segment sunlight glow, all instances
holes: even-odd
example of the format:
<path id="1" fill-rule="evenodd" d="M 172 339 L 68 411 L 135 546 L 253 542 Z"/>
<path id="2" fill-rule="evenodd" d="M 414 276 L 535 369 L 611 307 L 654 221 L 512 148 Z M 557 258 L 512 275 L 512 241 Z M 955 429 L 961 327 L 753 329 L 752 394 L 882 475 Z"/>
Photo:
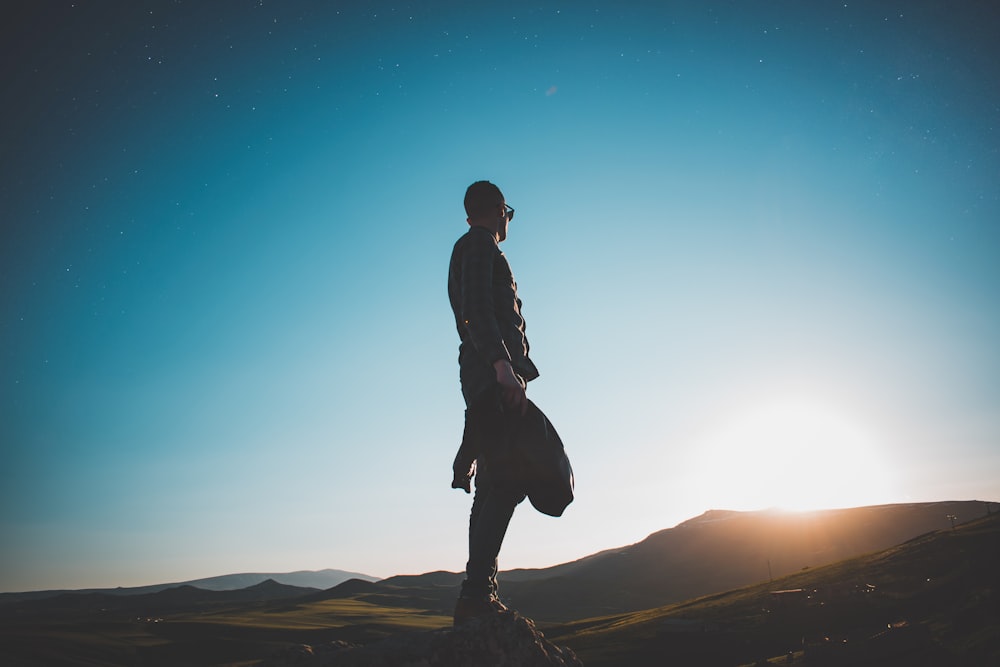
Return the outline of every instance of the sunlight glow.
<path id="1" fill-rule="evenodd" d="M 758 509 L 772 507 L 790 510 L 809 510 L 868 505 L 891 501 L 894 484 L 890 465 L 883 458 L 879 441 L 865 425 L 830 407 L 801 399 L 786 399 L 762 405 L 728 418 L 721 427 L 708 435 L 699 446 L 694 467 L 712 499 L 712 506 L 733 509 Z"/>

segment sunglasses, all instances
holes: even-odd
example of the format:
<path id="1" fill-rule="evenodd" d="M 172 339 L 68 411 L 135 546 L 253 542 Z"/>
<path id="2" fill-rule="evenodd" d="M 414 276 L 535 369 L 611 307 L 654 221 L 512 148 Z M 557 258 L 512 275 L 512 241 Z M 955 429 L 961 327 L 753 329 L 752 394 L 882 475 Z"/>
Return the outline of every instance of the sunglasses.
<path id="1" fill-rule="evenodd" d="M 514 216 L 515 209 L 508 205 L 504 204 L 506 217 L 508 222 L 512 220 Z"/>

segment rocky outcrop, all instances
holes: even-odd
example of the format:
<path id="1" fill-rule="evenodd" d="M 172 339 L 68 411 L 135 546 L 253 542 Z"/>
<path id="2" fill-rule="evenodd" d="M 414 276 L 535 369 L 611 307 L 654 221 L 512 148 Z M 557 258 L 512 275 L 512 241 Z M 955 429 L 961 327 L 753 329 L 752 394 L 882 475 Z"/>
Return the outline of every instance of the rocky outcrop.
<path id="1" fill-rule="evenodd" d="M 266 667 L 552 667 L 582 667 L 582 663 L 569 648 L 555 646 L 538 631 L 532 621 L 512 610 L 472 621 L 458 628 L 427 632 L 399 634 L 374 644 L 357 646 L 342 642 L 311 646 L 300 645 L 287 648 L 264 663 Z"/>

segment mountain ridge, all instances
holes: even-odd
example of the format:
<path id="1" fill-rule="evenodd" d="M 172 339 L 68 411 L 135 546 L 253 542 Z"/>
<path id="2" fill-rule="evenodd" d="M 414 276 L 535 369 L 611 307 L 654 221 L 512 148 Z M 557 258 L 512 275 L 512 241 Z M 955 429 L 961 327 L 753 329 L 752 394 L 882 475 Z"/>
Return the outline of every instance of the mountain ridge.
<path id="1" fill-rule="evenodd" d="M 654 532 L 638 543 L 600 553 L 570 564 L 556 566 L 530 580 L 515 581 L 501 574 L 501 593 L 516 608 L 538 620 L 557 622 L 570 620 L 565 611 L 567 600 L 573 600 L 574 616 L 585 617 L 643 609 L 723 591 L 894 546 L 925 533 L 950 528 L 949 515 L 968 520 L 988 514 L 988 504 L 978 501 L 944 501 L 940 502 L 891 504 L 798 513 L 767 510 L 748 512 L 711 511 L 670 528 Z"/>
<path id="2" fill-rule="evenodd" d="M 900 544 L 923 534 L 950 527 L 949 515 L 967 520 L 988 514 L 988 504 L 981 501 L 943 501 L 928 503 L 903 503 L 805 512 L 712 510 L 670 528 L 660 530 L 633 544 L 605 550 L 574 561 L 540 569 L 502 571 L 499 575 L 501 597 L 506 603 L 539 622 L 560 623 L 575 619 L 640 610 L 736 588 Z M 462 573 L 439 572 L 391 577 L 376 583 L 357 598 L 383 606 L 416 607 L 447 613 L 455 597 Z"/>
<path id="3" fill-rule="evenodd" d="M 0 593 L 0 604 L 12 601 L 52 598 L 65 594 L 98 594 L 122 596 L 146 595 L 184 586 L 191 586 L 204 591 L 229 591 L 246 589 L 272 579 L 275 583 L 301 588 L 323 590 L 334 587 L 348 580 L 357 579 L 372 582 L 380 580 L 370 575 L 350 571 L 327 568 L 320 570 L 300 570 L 284 573 L 236 573 L 196 579 L 186 581 L 130 587 L 71 589 L 53 589 L 37 591 L 13 592 Z"/>
<path id="4" fill-rule="evenodd" d="M 669 528 L 653 532 L 640 542 L 604 550 L 548 568 L 508 570 L 500 572 L 501 593 L 508 602 L 541 621 L 554 622 L 641 609 L 724 590 L 898 544 L 948 525 L 948 516 L 971 517 L 988 513 L 989 504 L 982 501 L 942 501 L 926 503 L 904 503 L 802 512 L 775 510 L 741 511 L 712 509 Z M 165 584 L 127 588 L 42 591 L 0 594 L 0 604 L 52 598 L 64 595 L 100 594 L 108 597 L 146 595 L 187 586 L 206 592 L 243 591 L 271 580 L 315 598 L 356 596 L 379 604 L 402 607 L 411 604 L 447 614 L 463 574 L 438 570 L 416 575 L 397 575 L 383 579 L 341 570 L 327 569 L 318 571 L 301 570 L 288 573 L 240 573 Z"/>

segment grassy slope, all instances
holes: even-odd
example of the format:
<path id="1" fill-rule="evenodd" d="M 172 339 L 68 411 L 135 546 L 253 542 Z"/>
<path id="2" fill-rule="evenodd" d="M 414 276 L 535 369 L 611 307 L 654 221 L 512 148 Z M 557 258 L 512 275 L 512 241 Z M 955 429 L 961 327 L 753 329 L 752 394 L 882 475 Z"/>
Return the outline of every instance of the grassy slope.
<path id="1" fill-rule="evenodd" d="M 553 640 L 573 647 L 589 667 L 617 665 L 736 665 L 802 650 L 804 638 L 812 648 L 812 656 L 824 655 L 835 664 L 955 664 L 1000 664 L 1000 601 L 997 594 L 1000 577 L 1000 519 L 995 516 L 958 527 L 955 531 L 934 532 L 887 550 L 781 578 L 775 581 L 651 610 L 583 621 L 549 629 L 546 633 Z M 770 591 L 800 588 L 813 592 L 810 599 L 797 604 L 778 605 L 771 600 Z M 889 631 L 888 625 L 905 621 L 909 626 Z M 861 593 L 867 583 L 876 586 L 872 593 Z"/>
<path id="2" fill-rule="evenodd" d="M 777 577 L 798 572 L 803 567 L 817 567 L 869 552 L 891 547 L 922 533 L 949 526 L 946 515 L 953 514 L 966 520 L 986 514 L 985 504 L 976 502 L 946 502 L 889 505 L 803 513 L 771 511 L 747 512 L 712 511 L 670 529 L 656 532 L 637 544 L 591 556 L 580 561 L 530 573 L 522 571 L 500 576 L 502 595 L 519 610 L 540 622 L 563 623 L 583 618 L 636 611 L 746 586 L 767 579 L 770 573 Z"/>
<path id="3" fill-rule="evenodd" d="M 100 613 L 74 614 L 59 618 L 47 617 L 7 618 L 0 627 L 0 663 L 7 665 L 91 665 L 95 667 L 109 667 L 123 665 L 249 665 L 291 643 L 319 644 L 336 640 L 364 643 L 402 632 L 434 629 L 450 625 L 451 619 L 421 610 L 378 606 L 354 599 L 337 599 L 300 603 L 289 601 L 268 603 L 228 605 L 155 617 L 108 616 Z"/>

